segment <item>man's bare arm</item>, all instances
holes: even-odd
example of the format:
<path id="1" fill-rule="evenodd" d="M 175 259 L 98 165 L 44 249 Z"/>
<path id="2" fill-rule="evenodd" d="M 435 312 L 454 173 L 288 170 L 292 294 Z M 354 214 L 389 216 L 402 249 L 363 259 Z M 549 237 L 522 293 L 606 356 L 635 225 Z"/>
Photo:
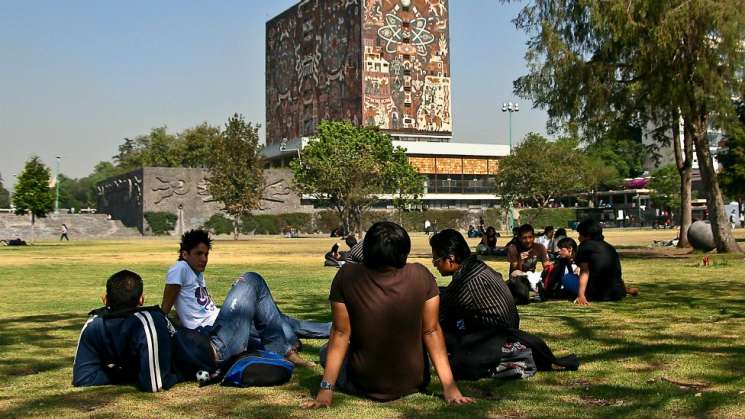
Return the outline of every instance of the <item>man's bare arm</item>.
<path id="1" fill-rule="evenodd" d="M 179 294 L 181 287 L 180 285 L 172 284 L 166 284 L 163 295 L 163 299 L 161 304 L 161 308 L 164 313 L 169 314 Z"/>

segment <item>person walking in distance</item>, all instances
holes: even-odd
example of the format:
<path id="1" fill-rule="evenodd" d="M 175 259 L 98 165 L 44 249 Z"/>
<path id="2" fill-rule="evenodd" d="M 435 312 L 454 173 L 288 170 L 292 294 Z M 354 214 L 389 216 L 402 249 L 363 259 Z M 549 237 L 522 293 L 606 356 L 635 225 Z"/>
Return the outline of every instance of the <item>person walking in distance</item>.
<path id="1" fill-rule="evenodd" d="M 61 232 L 60 241 L 62 241 L 64 239 L 68 241 L 69 241 L 68 232 L 69 231 L 67 226 L 63 223 L 61 227 Z"/>

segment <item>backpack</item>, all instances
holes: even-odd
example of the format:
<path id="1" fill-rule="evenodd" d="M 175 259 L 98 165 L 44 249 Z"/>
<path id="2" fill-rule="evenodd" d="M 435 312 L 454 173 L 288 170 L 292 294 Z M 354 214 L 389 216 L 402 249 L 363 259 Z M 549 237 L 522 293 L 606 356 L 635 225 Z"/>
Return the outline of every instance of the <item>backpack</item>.
<path id="1" fill-rule="evenodd" d="M 228 370 L 222 380 L 221 385 L 233 387 L 272 386 L 280 385 L 289 381 L 292 375 L 295 366 L 290 362 L 284 359 L 281 355 L 269 351 L 257 350 L 259 351 L 241 354 Z"/>
<path id="2" fill-rule="evenodd" d="M 510 276 L 507 284 L 510 291 L 512 295 L 516 305 L 525 305 L 530 303 L 530 292 L 531 288 L 530 283 L 527 276 Z"/>

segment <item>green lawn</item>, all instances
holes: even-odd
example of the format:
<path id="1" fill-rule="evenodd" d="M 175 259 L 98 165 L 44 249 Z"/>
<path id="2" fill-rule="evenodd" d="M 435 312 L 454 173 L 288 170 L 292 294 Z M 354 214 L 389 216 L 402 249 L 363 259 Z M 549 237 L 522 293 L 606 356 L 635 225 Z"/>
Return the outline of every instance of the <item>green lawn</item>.
<path id="1" fill-rule="evenodd" d="M 541 335 L 559 355 L 574 351 L 582 361 L 580 371 L 541 373 L 529 380 L 462 382 L 463 392 L 480 400 L 474 406 L 447 407 L 441 399 L 441 389 L 435 379 L 430 391 L 384 405 L 337 394 L 332 410 L 308 412 L 298 407 L 318 386 L 322 369 L 299 369 L 288 385 L 272 388 L 237 389 L 214 386 L 199 389 L 195 383 L 185 383 L 161 394 L 143 394 L 130 387 L 73 388 L 70 384 L 74 347 L 87 312 L 99 305 L 107 275 L 125 267 L 139 272 L 145 280 L 147 304 L 159 304 L 166 269 L 175 260 L 177 245 L 174 239 L 109 242 L 40 243 L 26 248 L 0 248 L 0 377 L 0 416 L 117 416 L 152 417 L 156 416 L 333 417 L 401 417 L 424 416 L 451 417 L 598 417 L 632 416 L 641 417 L 745 417 L 745 264 L 741 258 L 713 256 L 714 266 L 700 267 L 702 255 L 645 249 L 652 239 L 670 239 L 674 232 L 609 232 L 609 241 L 622 247 L 625 282 L 641 288 L 641 296 L 610 304 L 596 304 L 584 309 L 562 301 L 520 306 L 523 329 Z M 258 271 L 265 276 L 282 310 L 305 319 L 330 320 L 326 296 L 335 269 L 322 267 L 322 256 L 333 241 L 329 238 L 286 239 L 277 237 L 215 242 L 206 276 L 212 295 L 220 302 L 234 278 L 245 271 Z M 415 236 L 412 260 L 431 266 L 425 237 Z M 316 361 L 322 341 L 306 341 L 305 356 Z M 507 270 L 505 261 L 489 261 L 500 272 Z"/>

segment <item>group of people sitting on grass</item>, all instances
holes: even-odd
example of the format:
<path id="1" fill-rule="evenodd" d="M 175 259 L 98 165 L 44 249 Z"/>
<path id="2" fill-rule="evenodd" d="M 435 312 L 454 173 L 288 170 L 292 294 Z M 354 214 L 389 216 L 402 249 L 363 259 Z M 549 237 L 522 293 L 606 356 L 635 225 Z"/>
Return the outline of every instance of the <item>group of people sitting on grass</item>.
<path id="1" fill-rule="evenodd" d="M 516 304 L 504 278 L 473 253 L 464 237 L 456 230 L 447 229 L 431 236 L 432 264 L 442 276 L 453 276 L 447 287 L 439 287 L 431 271 L 419 263 L 407 263 L 412 244 L 407 231 L 393 222 L 375 223 L 360 242 L 352 243 L 329 289 L 332 323 L 309 322 L 288 316 L 279 309 L 265 280 L 257 273 L 247 272 L 236 279 L 219 309 L 212 300 L 204 278 L 212 243 L 208 233 L 197 229 L 183 234 L 178 261 L 167 272 L 161 306 L 145 306 L 142 277 L 131 271 L 117 272 L 108 279 L 102 308 L 92 311 L 82 330 L 74 360 L 73 383 L 76 387 L 135 382 L 142 391 L 162 391 L 178 382 L 197 379 L 201 384 L 218 383 L 237 386 L 275 385 L 287 382 L 296 366 L 314 365 L 300 356 L 301 339 L 330 339 L 320 352 L 323 375 L 316 398 L 305 403 L 306 407 L 330 407 L 334 390 L 379 401 L 389 401 L 424 390 L 430 383 L 430 366 L 434 366 L 447 403 L 461 404 L 473 401 L 461 394 L 456 381 L 484 378 L 523 378 L 558 367 L 574 371 L 580 364 L 573 355 L 557 359 L 543 340 L 520 329 L 520 318 Z M 565 289 L 576 289 L 577 304 L 622 298 L 625 293 L 617 253 L 603 239 L 598 223 L 586 222 L 579 226 L 581 244 L 577 252 L 559 244 L 561 258 L 550 281 L 560 281 Z M 550 265 L 545 249 L 535 241 L 532 229 L 520 228 L 519 245 L 510 251 L 510 273 L 534 270 L 537 261 Z M 563 279 L 566 272 L 575 272 L 572 262 L 580 266 L 575 288 Z M 178 323 L 167 317 L 175 307 Z"/>

